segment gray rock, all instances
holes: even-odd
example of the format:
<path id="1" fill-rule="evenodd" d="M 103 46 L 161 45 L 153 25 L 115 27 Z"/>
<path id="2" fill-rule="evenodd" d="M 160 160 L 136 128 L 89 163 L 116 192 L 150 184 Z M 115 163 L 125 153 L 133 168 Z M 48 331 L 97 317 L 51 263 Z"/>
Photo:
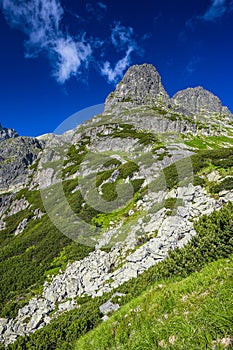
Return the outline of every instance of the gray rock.
<path id="1" fill-rule="evenodd" d="M 73 300 L 69 300 L 63 303 L 59 304 L 58 309 L 59 312 L 68 311 L 69 311 L 75 308 L 76 306 L 77 308 L 77 305 L 75 301 Z"/>
<path id="2" fill-rule="evenodd" d="M 122 80 L 117 86 L 115 91 L 108 96 L 105 102 L 105 112 L 115 107 L 122 107 L 131 108 L 132 106 L 143 105 L 159 105 L 163 104 L 167 105 L 169 103 L 170 99 L 163 86 L 161 82 L 161 78 L 159 74 L 153 65 L 149 64 L 144 64 L 142 65 L 135 65 L 129 68 Z"/>
<path id="3" fill-rule="evenodd" d="M 11 205 L 8 212 L 7 211 L 7 216 L 10 216 L 15 214 L 26 209 L 30 206 L 30 203 L 24 198 L 20 198 L 22 199 L 17 200 L 19 199 L 14 200 Z"/>
<path id="4" fill-rule="evenodd" d="M 120 308 L 119 304 L 115 304 L 110 301 L 105 302 L 107 303 L 102 304 L 99 308 L 100 312 L 105 315 L 109 314 L 111 312 L 118 310 Z"/>
<path id="5" fill-rule="evenodd" d="M 0 190 L 5 191 L 11 191 L 18 187 L 25 187 L 29 180 L 28 176 L 30 172 L 28 168 L 37 158 L 39 153 L 42 149 L 42 144 L 38 140 L 34 138 L 24 137 L 19 137 L 11 139 L 7 139 L 1 142 L 0 153 Z"/>
<path id="6" fill-rule="evenodd" d="M 189 88 L 180 91 L 175 94 L 172 99 L 173 102 L 176 106 L 184 108 L 186 112 L 185 114 L 189 113 L 195 115 L 206 114 L 204 115 L 214 114 L 232 116 L 231 112 L 225 107 L 223 108 L 222 104 L 219 98 L 209 91 L 200 86 L 193 88 Z"/>
<path id="7" fill-rule="evenodd" d="M 14 129 L 10 128 L 3 128 L 1 124 L 0 125 L 0 142 L 10 138 L 13 138 L 18 137 L 18 134 Z"/>
<path id="8" fill-rule="evenodd" d="M 8 319 L 4 318 L 0 318 L 0 335 L 5 331 L 7 327 L 6 326 L 8 322 Z"/>
<path id="9" fill-rule="evenodd" d="M 15 231 L 14 234 L 16 236 L 21 233 L 23 232 L 27 225 L 28 221 L 26 218 L 21 221 L 23 222 L 20 222 Z"/>

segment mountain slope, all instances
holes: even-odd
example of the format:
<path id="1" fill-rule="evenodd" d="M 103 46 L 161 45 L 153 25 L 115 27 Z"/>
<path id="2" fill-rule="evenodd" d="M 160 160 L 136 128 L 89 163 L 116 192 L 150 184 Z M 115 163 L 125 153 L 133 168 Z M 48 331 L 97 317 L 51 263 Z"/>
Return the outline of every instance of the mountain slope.
<path id="1" fill-rule="evenodd" d="M 80 338 L 76 345 L 75 349 L 80 350 L 99 349 L 97 350 L 125 349 L 161 349 L 166 348 L 190 350 L 199 349 L 210 348 L 224 349 L 233 346 L 233 309 L 230 295 L 233 287 L 232 282 L 233 265 L 232 260 L 226 259 L 208 265 L 202 270 L 179 282 L 172 282 L 166 281 L 162 283 L 157 283 L 139 297 L 126 305 L 106 322 L 103 323 L 93 331 Z"/>
<path id="2" fill-rule="evenodd" d="M 17 137 L 2 142 L 0 171 L 2 171 L 0 225 L 0 269 L 2 278 L 1 299 L 0 341 L 5 344 L 14 343 L 13 348 L 31 341 L 39 344 L 40 334 L 44 334 L 47 340 L 49 332 L 59 339 L 67 321 L 68 334 L 62 349 L 69 348 L 75 339 L 71 334 L 73 315 L 86 314 L 77 329 L 90 329 L 102 319 L 98 307 L 118 288 L 120 293 L 134 278 L 138 281 L 152 269 L 167 261 L 171 251 L 184 250 L 198 235 L 198 221 L 201 215 L 217 215 L 216 227 L 223 231 L 223 237 L 217 241 L 217 248 L 209 255 L 204 249 L 205 263 L 232 254 L 232 244 L 226 224 L 220 217 L 225 205 L 233 199 L 233 116 L 213 94 L 201 88 L 187 89 L 170 98 L 163 87 L 159 74 L 152 65 L 144 64 L 131 67 L 113 92 L 107 97 L 104 112 L 64 135 L 48 135 L 35 139 Z M 49 340 L 43 344 L 43 349 L 52 349 Z M 226 216 L 231 223 L 233 221 L 227 208 Z M 218 254 L 219 247 L 224 247 L 224 255 Z M 212 238 L 206 233 L 206 241 L 211 242 Z M 93 297 L 93 303 L 84 302 Z M 17 337 L 29 335 L 29 339 Z M 76 336 L 84 333 L 77 331 Z M 60 331 L 53 331 L 53 326 Z M 55 338 L 54 347 L 58 346 Z"/>

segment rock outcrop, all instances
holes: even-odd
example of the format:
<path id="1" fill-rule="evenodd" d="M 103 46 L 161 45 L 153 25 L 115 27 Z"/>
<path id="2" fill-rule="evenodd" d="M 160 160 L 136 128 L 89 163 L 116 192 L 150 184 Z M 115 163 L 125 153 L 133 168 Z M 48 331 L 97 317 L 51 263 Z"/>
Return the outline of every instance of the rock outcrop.
<path id="1" fill-rule="evenodd" d="M 7 139 L 12 138 L 18 137 L 18 134 L 14 129 L 10 128 L 3 128 L 1 124 L 0 125 L 0 142 Z"/>
<path id="2" fill-rule="evenodd" d="M 220 115 L 233 116 L 227 107 L 223 107 L 221 102 L 219 98 L 209 91 L 200 86 L 192 88 L 189 88 L 179 91 L 173 96 L 172 101 L 176 107 L 183 109 L 186 115 L 188 112 L 192 115 L 209 115 L 214 114 Z"/>
<path id="3" fill-rule="evenodd" d="M 27 183 L 28 167 L 36 160 L 39 153 L 42 149 L 42 143 L 35 138 L 23 137 L 18 137 L 11 139 L 7 139 L 1 142 L 0 153 L 0 191 L 4 191 L 6 192 L 16 187 L 16 188 Z"/>
<path id="4" fill-rule="evenodd" d="M 122 80 L 117 86 L 115 91 L 111 93 L 107 98 L 105 102 L 105 111 L 121 107 L 127 107 L 147 105 L 167 105 L 170 99 L 162 84 L 160 75 L 152 64 L 144 64 L 142 65 L 135 65 L 129 68 Z"/>

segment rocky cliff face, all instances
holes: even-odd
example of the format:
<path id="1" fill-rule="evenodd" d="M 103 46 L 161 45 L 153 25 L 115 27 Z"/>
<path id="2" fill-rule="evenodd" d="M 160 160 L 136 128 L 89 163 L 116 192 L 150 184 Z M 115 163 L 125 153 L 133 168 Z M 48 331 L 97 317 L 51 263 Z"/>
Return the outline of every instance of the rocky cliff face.
<path id="1" fill-rule="evenodd" d="M 170 99 L 162 84 L 160 75 L 152 64 L 144 64 L 142 65 L 135 65 L 129 68 L 122 80 L 117 86 L 115 91 L 110 94 L 107 98 L 105 104 L 105 111 L 109 110 L 113 108 L 138 106 L 147 105 L 167 105 Z"/>
<path id="2" fill-rule="evenodd" d="M 16 137 L 18 138 L 7 139 L 1 142 L 0 149 L 0 191 L 3 192 L 13 191 L 21 186 L 25 186 L 28 180 L 27 176 L 29 175 L 29 166 L 36 160 L 39 153 L 42 149 L 42 143 L 35 138 L 23 137 Z"/>
<path id="3" fill-rule="evenodd" d="M 178 92 L 173 96 L 172 101 L 174 105 L 184 109 L 186 111 L 192 115 L 223 115 L 232 116 L 232 115 L 228 108 L 222 106 L 222 104 L 219 98 L 209 91 L 200 86 L 186 89 Z"/>
<path id="4" fill-rule="evenodd" d="M 121 123 L 121 122 L 133 124 L 136 128 L 140 128 L 158 133 L 171 132 L 179 133 L 207 134 L 217 135 L 221 132 L 225 135 L 233 120 L 233 116 L 227 107 L 222 106 L 220 99 L 212 93 L 199 86 L 194 88 L 188 88 L 178 92 L 170 99 L 162 84 L 160 75 L 152 65 L 148 64 L 131 66 L 121 81 L 116 87 L 115 91 L 109 94 L 105 102 L 104 118 L 100 116 L 98 125 L 102 119 L 103 123 L 112 121 Z M 93 122 L 88 122 L 90 126 Z"/>
<path id="5" fill-rule="evenodd" d="M 10 128 L 3 128 L 1 124 L 0 125 L 0 142 L 6 139 L 13 138 L 17 137 L 18 135 L 18 134 L 14 129 Z"/>

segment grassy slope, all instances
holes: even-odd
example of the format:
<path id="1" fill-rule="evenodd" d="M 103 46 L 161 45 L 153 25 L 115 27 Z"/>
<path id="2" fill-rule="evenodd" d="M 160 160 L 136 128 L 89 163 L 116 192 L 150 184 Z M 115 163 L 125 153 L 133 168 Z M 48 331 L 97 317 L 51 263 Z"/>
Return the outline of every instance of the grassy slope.
<path id="1" fill-rule="evenodd" d="M 75 347 L 76 350 L 87 350 L 92 349 L 105 350 L 116 349 L 121 350 L 148 349 L 148 350 L 160 348 L 185 349 L 211 349 L 214 341 L 229 337 L 233 335 L 233 306 L 231 297 L 230 297 L 233 286 L 233 281 L 232 277 L 233 269 L 233 258 L 219 260 L 206 266 L 203 270 L 173 284 L 167 280 L 162 283 L 156 283 L 144 293 L 127 304 L 115 314 L 107 321 L 99 325 L 95 330 L 91 331 L 84 336 L 80 338 Z M 224 349 L 223 345 L 219 344 L 217 349 Z"/>

